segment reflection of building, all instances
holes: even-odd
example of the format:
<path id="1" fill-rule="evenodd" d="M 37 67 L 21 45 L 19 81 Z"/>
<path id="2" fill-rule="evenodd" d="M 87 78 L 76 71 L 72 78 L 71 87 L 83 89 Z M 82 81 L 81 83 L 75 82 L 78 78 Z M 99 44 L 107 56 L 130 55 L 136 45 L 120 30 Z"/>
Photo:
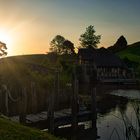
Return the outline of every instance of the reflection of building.
<path id="1" fill-rule="evenodd" d="M 132 78 L 132 72 L 129 71 L 127 67 L 121 59 L 114 54 L 109 51 L 108 50 L 104 48 L 98 49 L 90 49 L 82 48 L 81 50 L 80 48 L 78 54 L 79 58 L 79 62 L 82 67 L 82 69 L 83 75 L 85 80 L 89 80 L 89 78 L 92 74 L 93 77 L 96 77 L 97 80 L 121 79 L 127 79 Z M 95 73 L 96 71 L 96 75 Z"/>

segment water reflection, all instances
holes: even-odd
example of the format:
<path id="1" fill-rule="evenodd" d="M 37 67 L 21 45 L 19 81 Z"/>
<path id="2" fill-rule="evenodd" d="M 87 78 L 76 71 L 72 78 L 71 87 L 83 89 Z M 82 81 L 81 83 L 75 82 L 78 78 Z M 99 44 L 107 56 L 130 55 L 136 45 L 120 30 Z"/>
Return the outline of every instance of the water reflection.
<path id="1" fill-rule="evenodd" d="M 98 114 L 103 115 L 107 114 L 107 113 L 111 112 L 117 108 L 115 107 L 119 107 L 120 110 L 125 111 L 127 107 L 128 99 L 123 97 L 116 96 L 108 94 L 104 94 L 106 95 L 102 95 L 97 102 L 97 104 Z"/>
<path id="2" fill-rule="evenodd" d="M 70 128 L 68 128 L 60 129 L 55 132 L 56 136 L 64 137 L 68 139 L 69 140 L 96 140 L 97 138 L 101 140 L 125 140 L 126 138 L 126 128 L 124 118 L 127 119 L 128 123 L 130 123 L 131 122 L 133 126 L 137 129 L 137 134 L 139 133 L 137 127 L 138 129 L 138 124 L 135 111 L 133 106 L 136 101 L 140 106 L 140 98 L 136 98 L 139 96 L 140 96 L 140 91 L 134 90 L 116 90 L 118 91 L 113 91 L 109 93 L 111 94 L 106 94 L 99 97 L 98 96 L 97 105 L 97 111 L 98 115 L 97 120 L 97 131 L 91 128 L 91 126 L 92 126 L 90 121 L 82 123 L 81 122 L 79 128 L 76 133 L 73 133 Z M 132 135 L 130 139 L 134 139 Z M 131 94 L 131 98 L 130 96 Z"/>
<path id="3" fill-rule="evenodd" d="M 139 99 L 140 101 L 140 91 L 138 90 L 126 90 L 118 89 L 120 90 L 115 90 L 110 93 L 110 94 L 118 96 L 125 97 L 131 99 Z"/>
<path id="4" fill-rule="evenodd" d="M 125 129 L 127 128 L 131 128 L 133 126 L 136 131 L 137 129 L 137 134 L 139 133 L 138 126 L 138 122 L 134 105 L 140 105 L 140 100 L 136 97 L 140 96 L 140 91 L 134 90 L 119 90 L 115 91 L 112 91 L 110 94 L 112 95 L 108 95 L 104 98 L 107 99 L 108 99 L 108 103 L 106 104 L 104 100 L 100 106 L 102 109 L 103 104 L 107 107 L 103 107 L 104 112 L 100 112 L 102 113 L 102 116 L 99 116 L 98 119 L 97 126 L 98 130 L 98 134 L 101 136 L 100 140 L 106 140 L 104 139 L 111 140 L 122 140 L 126 139 L 126 131 L 129 131 Z M 135 140 L 135 139 L 132 134 L 129 138 Z M 99 115 L 101 114 L 99 113 L 98 113 Z M 131 94 L 131 99 L 130 97 Z"/>

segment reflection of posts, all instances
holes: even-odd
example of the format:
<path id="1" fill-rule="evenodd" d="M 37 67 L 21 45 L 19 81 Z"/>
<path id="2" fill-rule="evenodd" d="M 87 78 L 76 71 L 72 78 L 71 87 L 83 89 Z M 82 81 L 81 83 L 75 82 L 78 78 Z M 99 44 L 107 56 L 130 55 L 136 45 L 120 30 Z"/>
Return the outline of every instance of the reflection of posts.
<path id="1" fill-rule="evenodd" d="M 21 98 L 19 108 L 19 119 L 20 123 L 25 123 L 26 121 L 26 117 L 27 103 L 27 97 L 26 88 L 23 88 L 21 94 Z"/>
<path id="2" fill-rule="evenodd" d="M 97 131 L 96 122 L 97 117 L 96 108 L 96 88 L 95 87 L 91 89 L 92 105 L 91 103 L 92 118 L 92 128 L 96 130 L 94 131 Z"/>

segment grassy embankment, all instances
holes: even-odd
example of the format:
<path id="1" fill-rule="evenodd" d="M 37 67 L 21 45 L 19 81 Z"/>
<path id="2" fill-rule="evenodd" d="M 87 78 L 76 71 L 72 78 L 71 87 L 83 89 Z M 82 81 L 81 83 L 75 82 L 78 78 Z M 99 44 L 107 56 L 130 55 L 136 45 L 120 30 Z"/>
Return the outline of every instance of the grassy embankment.
<path id="1" fill-rule="evenodd" d="M 128 66 L 133 67 L 136 72 L 138 77 L 140 77 L 140 42 L 138 42 L 133 44 L 132 44 L 128 46 L 128 48 L 118 53 L 119 56 L 126 62 Z"/>
<path id="2" fill-rule="evenodd" d="M 60 139 L 53 136 L 45 132 L 42 132 L 36 129 L 30 128 L 17 123 L 11 121 L 7 119 L 0 117 L 0 140 L 60 140 Z"/>

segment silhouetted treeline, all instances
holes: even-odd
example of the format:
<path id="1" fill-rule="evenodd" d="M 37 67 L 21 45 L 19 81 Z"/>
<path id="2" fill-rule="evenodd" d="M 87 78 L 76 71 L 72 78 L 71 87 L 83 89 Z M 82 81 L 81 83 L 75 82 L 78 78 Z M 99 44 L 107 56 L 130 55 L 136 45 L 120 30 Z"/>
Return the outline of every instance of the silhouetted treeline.
<path id="1" fill-rule="evenodd" d="M 127 48 L 127 41 L 125 37 L 123 36 L 121 36 L 113 46 L 108 47 L 108 51 L 109 50 L 114 53 L 121 51 Z"/>

